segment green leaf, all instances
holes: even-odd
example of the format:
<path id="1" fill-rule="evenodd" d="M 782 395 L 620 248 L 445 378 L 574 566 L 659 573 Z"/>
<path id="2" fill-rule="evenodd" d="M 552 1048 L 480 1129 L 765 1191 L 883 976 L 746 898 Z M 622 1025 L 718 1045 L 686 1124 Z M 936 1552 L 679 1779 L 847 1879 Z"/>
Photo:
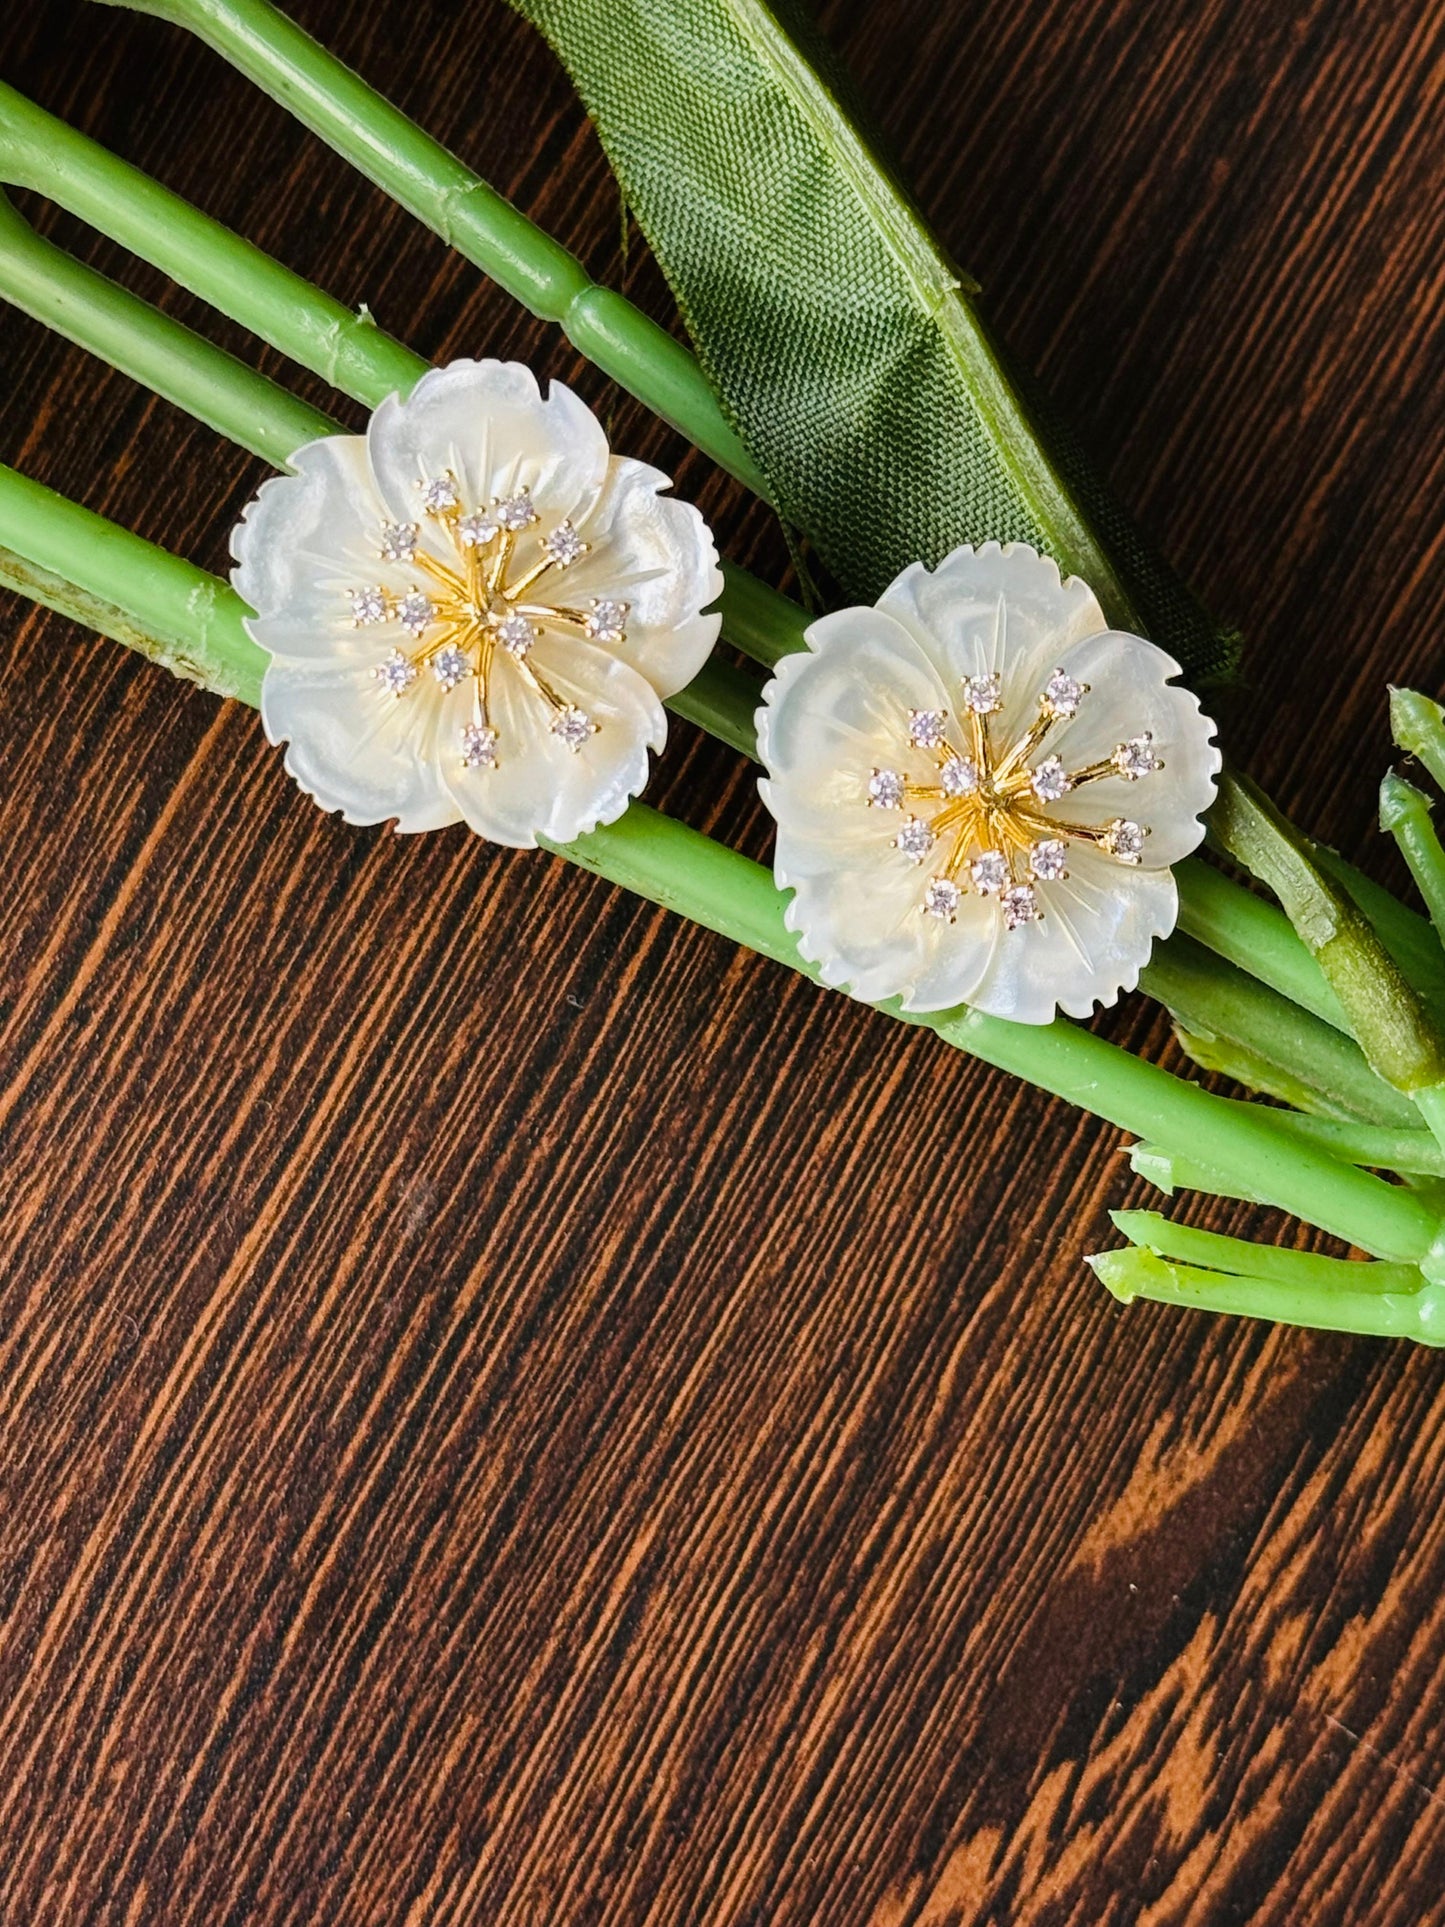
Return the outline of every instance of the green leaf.
<path id="1" fill-rule="evenodd" d="M 792 6 L 728 0 L 511 0 L 551 41 L 581 93 L 629 202 L 673 289 L 707 375 L 787 520 L 805 532 L 848 594 L 871 600 L 912 559 L 935 563 L 957 543 L 1017 539 L 1037 546 L 1093 585 L 1112 623 L 1149 633 L 1176 654 L 1196 683 L 1228 673 L 1236 647 L 1146 546 L 1065 436 L 1044 429 L 1004 368 L 975 306 L 976 286 L 950 262 L 844 102 L 847 88 L 807 20 Z"/>

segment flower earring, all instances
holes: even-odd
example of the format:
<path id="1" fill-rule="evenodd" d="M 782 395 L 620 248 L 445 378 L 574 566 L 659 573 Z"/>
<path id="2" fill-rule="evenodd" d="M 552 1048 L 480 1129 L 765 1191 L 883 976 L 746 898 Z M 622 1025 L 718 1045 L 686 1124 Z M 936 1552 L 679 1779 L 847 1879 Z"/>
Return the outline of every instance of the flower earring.
<path id="1" fill-rule="evenodd" d="M 1133 987 L 1156 939 L 1174 928 L 1179 900 L 1170 867 L 1198 846 L 1220 763 L 1211 723 L 1190 691 L 1171 683 L 1180 666 L 1149 641 L 1109 629 L 1091 589 L 1024 544 L 958 548 L 933 571 L 912 564 L 871 608 L 848 608 L 811 625 L 807 651 L 782 662 L 758 712 L 763 797 L 777 821 L 776 880 L 794 893 L 786 918 L 825 980 L 871 1002 L 897 996 L 912 1011 L 962 1005 L 1028 1023 L 1048 1023 L 1058 1008 L 1079 1017 Z"/>
<path id="2" fill-rule="evenodd" d="M 647 781 L 649 755 L 666 741 L 663 701 L 697 675 L 717 639 L 720 615 L 704 612 L 723 587 L 711 534 L 696 508 L 660 494 L 670 478 L 643 463 L 612 455 L 597 417 L 560 382 L 543 397 L 530 370 L 516 363 L 460 361 L 427 373 L 405 401 L 393 395 L 377 409 L 364 436 L 329 436 L 297 451 L 293 472 L 265 483 L 233 533 L 234 587 L 256 613 L 247 630 L 272 657 L 263 678 L 262 717 L 270 740 L 287 743 L 286 768 L 319 804 L 360 825 L 393 819 L 401 832 L 465 822 L 488 840 L 519 847 L 568 842 L 619 815 Z"/>

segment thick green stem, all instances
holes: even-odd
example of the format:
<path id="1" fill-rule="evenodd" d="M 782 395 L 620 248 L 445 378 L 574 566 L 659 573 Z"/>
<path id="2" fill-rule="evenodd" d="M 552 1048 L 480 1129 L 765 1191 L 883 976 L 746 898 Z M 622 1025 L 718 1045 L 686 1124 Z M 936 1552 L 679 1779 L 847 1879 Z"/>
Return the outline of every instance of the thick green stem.
<path id="1" fill-rule="evenodd" d="M 1315 865 L 1342 888 L 1369 923 L 1409 984 L 1415 989 L 1438 1024 L 1445 1024 L 1445 956 L 1430 923 L 1329 847 L 1312 841 L 1308 848 Z"/>
<path id="2" fill-rule="evenodd" d="M 1211 958 L 1187 937 L 1177 936 L 1157 948 L 1140 981 L 1143 989 L 1166 1005 L 1187 1035 L 1205 1045 L 1225 1043 L 1244 1050 L 1270 1073 L 1261 1087 L 1276 1095 L 1301 1088 L 1313 1095 L 1312 1109 L 1343 1118 L 1354 1117 L 1381 1124 L 1409 1126 L 1413 1121 L 1411 1102 L 1376 1075 L 1355 1043 L 1344 1034 L 1229 964 Z"/>
<path id="3" fill-rule="evenodd" d="M 411 350 L 195 208 L 175 194 L 0 82 L 0 184 L 33 189 L 118 243 L 335 386 L 375 407 L 391 392 L 407 392 L 427 364 Z"/>
<path id="4" fill-rule="evenodd" d="M 1110 1210 L 1111 1222 L 1132 1244 L 1152 1250 L 1159 1257 L 1229 1273 L 1320 1290 L 1416 1291 L 1424 1281 L 1417 1267 L 1373 1261 L 1343 1259 L 1228 1236 L 1178 1223 L 1155 1212 L 1136 1210 Z"/>
<path id="5" fill-rule="evenodd" d="M 1349 1029 L 1342 1009 L 1319 967 L 1282 911 L 1199 858 L 1190 858 L 1175 867 L 1175 876 L 1179 891 L 1179 928 L 1187 935 L 1296 1004 L 1340 1030 Z"/>
<path id="6" fill-rule="evenodd" d="M 1344 1164 L 1277 1131 L 1267 1112 L 1234 1106 L 1065 1021 L 1032 1028 L 965 1011 L 908 1020 L 934 1029 L 948 1041 L 1132 1132 L 1178 1149 L 1203 1147 L 1226 1179 L 1250 1186 L 1256 1195 L 1383 1258 L 1436 1265 L 1436 1214 L 1414 1194 Z M 193 671 L 217 686 L 253 687 L 259 653 L 244 635 L 242 604 L 223 583 L 9 471 L 0 470 L 0 548 L 122 613 L 129 626 L 161 639 L 150 653 L 181 650 Z M 784 899 L 765 867 L 638 803 L 621 818 L 559 853 L 810 977 L 816 974 L 802 959 L 784 921 Z"/>
<path id="7" fill-rule="evenodd" d="M 1226 771 L 1210 819 L 1211 832 L 1235 860 L 1270 887 L 1329 982 L 1368 1061 L 1384 1080 L 1405 1093 L 1439 1084 L 1445 1077 L 1445 1045 L 1419 999 L 1370 925 L 1347 894 L 1316 866 L 1305 840 L 1248 780 Z"/>
<path id="8" fill-rule="evenodd" d="M 269 383 L 231 355 L 40 237 L 0 192 L 0 296 L 279 469 L 286 467 L 296 448 L 338 427 L 331 419 L 275 384 Z M 258 392 L 265 406 L 256 408 Z"/>
<path id="9" fill-rule="evenodd" d="M 1368 1168 L 1429 1177 L 1445 1177 L 1445 1152 L 1427 1128 L 1391 1128 L 1298 1114 L 1292 1110 L 1275 1112 L 1275 1124 L 1293 1137 L 1317 1145 L 1339 1159 Z"/>
<path id="10" fill-rule="evenodd" d="M 1397 773 L 1389 771 L 1382 782 L 1380 792 L 1380 826 L 1395 839 L 1427 908 L 1438 937 L 1445 943 L 1445 854 L 1431 819 L 1431 803 L 1425 793 Z"/>
<path id="11" fill-rule="evenodd" d="M 533 313 L 560 326 L 579 351 L 756 493 L 767 496 L 766 483 L 722 412 L 691 352 L 624 298 L 593 283 L 577 259 L 265 0 L 139 0 L 135 7 L 192 30 Z"/>
<path id="12" fill-rule="evenodd" d="M 1147 1250 L 1129 1249 L 1094 1255 L 1087 1260 L 1110 1292 L 1124 1304 L 1138 1297 L 1198 1310 L 1265 1319 L 1273 1322 L 1355 1334 L 1408 1339 L 1430 1346 L 1445 1344 L 1445 1287 L 1429 1282 L 1409 1292 L 1345 1290 L 1336 1285 L 1290 1284 L 1271 1277 L 1246 1277 L 1172 1263 Z"/>

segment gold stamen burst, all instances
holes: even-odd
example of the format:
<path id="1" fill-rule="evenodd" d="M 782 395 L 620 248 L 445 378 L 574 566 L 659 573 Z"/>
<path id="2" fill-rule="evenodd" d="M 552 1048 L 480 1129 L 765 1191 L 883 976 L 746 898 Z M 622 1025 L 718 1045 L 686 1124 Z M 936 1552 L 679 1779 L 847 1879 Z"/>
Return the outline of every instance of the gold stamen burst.
<path id="1" fill-rule="evenodd" d="M 1003 705 L 999 677 L 973 678 L 962 688 L 958 721 L 967 749 L 951 741 L 948 711 L 909 711 L 905 731 L 912 750 L 928 755 L 938 774 L 937 782 L 914 782 L 891 770 L 871 770 L 867 790 L 870 806 L 897 809 L 904 803 L 933 806 L 907 818 L 891 840 L 915 865 L 933 857 L 920 904 L 925 915 L 951 923 L 962 896 L 969 892 L 997 900 L 1006 928 L 1016 930 L 1042 919 L 1044 911 L 1036 886 L 1067 879 L 1067 845 L 1080 843 L 1128 865 L 1139 863 L 1147 827 L 1121 818 L 1095 826 L 1072 822 L 1054 815 L 1051 807 L 1082 787 L 1112 776 L 1133 782 L 1163 766 L 1147 733 L 1119 746 L 1111 756 L 1072 770 L 1058 753 L 1041 754 L 1055 728 L 1072 720 L 1089 688 L 1057 670 L 1050 680 L 1026 731 L 1008 747 L 994 743 L 990 722 Z"/>
<path id="2" fill-rule="evenodd" d="M 499 741 L 490 714 L 491 679 L 495 673 L 514 674 L 549 713 L 549 731 L 574 750 L 581 749 L 599 725 L 552 687 L 528 658 L 535 635 L 549 630 L 619 647 L 626 642 L 627 604 L 615 598 L 600 599 L 584 610 L 551 600 L 537 589 L 549 575 L 562 573 L 590 551 L 566 518 L 543 533 L 539 515 L 525 489 L 493 500 L 486 508 L 466 508 L 457 478 L 449 471 L 419 484 L 422 512 L 446 538 L 450 554 L 444 561 L 420 543 L 418 524 L 386 523 L 380 534 L 382 558 L 405 563 L 416 578 L 405 594 L 393 595 L 377 587 L 348 591 L 354 625 L 397 621 L 408 631 L 411 648 L 393 648 L 376 678 L 393 698 L 406 695 L 425 666 L 446 691 L 470 680 L 473 688 L 472 719 L 461 732 L 460 751 L 465 768 L 496 767 Z M 519 537 L 527 538 L 519 556 Z"/>

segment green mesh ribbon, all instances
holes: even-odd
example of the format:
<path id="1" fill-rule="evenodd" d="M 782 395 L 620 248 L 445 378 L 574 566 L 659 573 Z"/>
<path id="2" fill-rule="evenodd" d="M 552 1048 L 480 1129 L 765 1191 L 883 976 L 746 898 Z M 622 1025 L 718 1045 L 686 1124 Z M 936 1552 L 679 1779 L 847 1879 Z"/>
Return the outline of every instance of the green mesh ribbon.
<path id="1" fill-rule="evenodd" d="M 948 261 L 907 196 L 864 137 L 846 86 L 808 21 L 791 6 L 725 0 L 511 0 L 548 38 L 579 90 L 637 219 L 670 283 L 710 384 L 768 482 L 781 515 L 806 534 L 847 594 L 870 601 L 912 559 L 935 563 L 958 542 L 1021 539 L 1090 581 L 1113 623 L 1152 635 L 1177 655 L 1196 684 L 1229 672 L 1235 646 L 1138 535 L 1069 439 L 1027 403 L 980 323 L 971 283 Z"/>

